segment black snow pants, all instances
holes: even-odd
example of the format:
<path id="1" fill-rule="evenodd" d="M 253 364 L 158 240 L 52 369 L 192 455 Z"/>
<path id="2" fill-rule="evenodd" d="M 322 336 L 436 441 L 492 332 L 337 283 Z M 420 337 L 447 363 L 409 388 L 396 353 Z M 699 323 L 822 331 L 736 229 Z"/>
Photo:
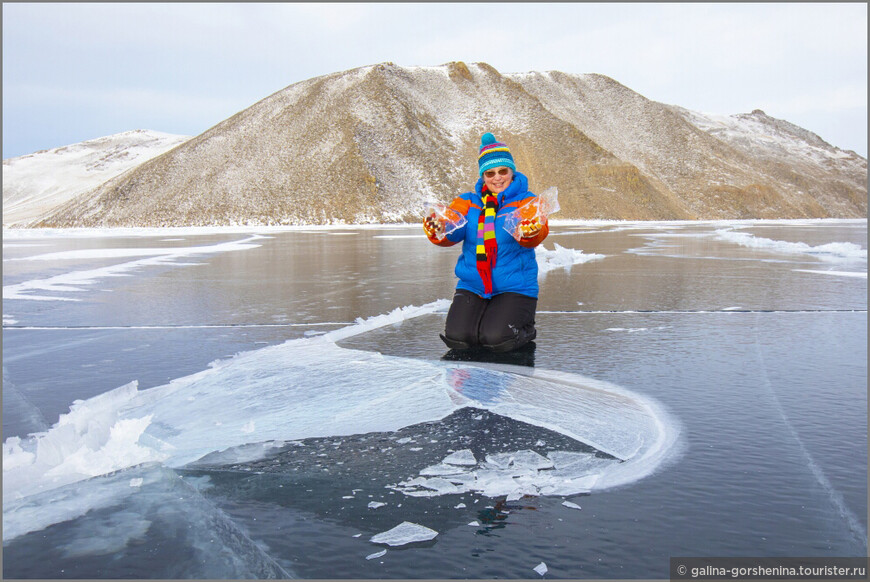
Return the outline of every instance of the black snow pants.
<path id="1" fill-rule="evenodd" d="M 532 297 L 510 292 L 498 294 L 489 299 L 485 299 L 469 291 L 460 289 L 456 291 L 446 319 L 445 331 L 441 338 L 447 346 L 453 349 L 467 349 L 477 347 L 483 347 L 498 352 L 510 351 L 525 345 L 536 337 L 535 318 L 537 299 Z"/>

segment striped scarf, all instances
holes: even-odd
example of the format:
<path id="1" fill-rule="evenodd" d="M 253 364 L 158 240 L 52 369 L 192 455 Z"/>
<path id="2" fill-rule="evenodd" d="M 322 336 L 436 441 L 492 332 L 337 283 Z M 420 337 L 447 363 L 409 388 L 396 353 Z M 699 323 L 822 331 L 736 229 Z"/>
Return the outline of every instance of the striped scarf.
<path id="1" fill-rule="evenodd" d="M 482 191 L 484 210 L 480 215 L 478 225 L 477 245 L 476 249 L 477 269 L 483 282 L 485 293 L 489 295 L 492 291 L 492 270 L 496 265 L 497 246 L 495 234 L 495 220 L 497 209 L 497 197 L 484 185 Z"/>

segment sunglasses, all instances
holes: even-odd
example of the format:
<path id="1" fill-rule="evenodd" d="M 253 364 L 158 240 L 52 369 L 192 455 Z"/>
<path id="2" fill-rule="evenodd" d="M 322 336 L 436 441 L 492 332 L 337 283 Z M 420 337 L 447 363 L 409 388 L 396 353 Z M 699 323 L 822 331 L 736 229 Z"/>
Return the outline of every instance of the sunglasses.
<path id="1" fill-rule="evenodd" d="M 493 178 L 496 174 L 496 170 L 488 170 L 483 173 L 486 178 Z M 510 171 L 508 168 L 502 168 L 497 171 L 500 176 L 507 176 Z"/>

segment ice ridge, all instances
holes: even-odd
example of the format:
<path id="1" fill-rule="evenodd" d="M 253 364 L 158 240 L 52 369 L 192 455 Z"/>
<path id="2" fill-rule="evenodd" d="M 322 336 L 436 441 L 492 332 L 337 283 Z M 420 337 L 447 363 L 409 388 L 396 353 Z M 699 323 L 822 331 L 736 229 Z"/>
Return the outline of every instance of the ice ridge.
<path id="1" fill-rule="evenodd" d="M 421 306 L 404 307 L 321 336 L 297 339 L 216 362 L 208 369 L 142 392 L 135 382 L 88 400 L 79 401 L 51 428 L 23 439 L 12 437 L 3 444 L 3 501 L 24 501 L 39 493 L 144 463 L 156 463 L 169 468 L 182 468 L 206 455 L 235 448 L 250 458 L 268 450 L 270 444 L 309 438 L 396 431 L 414 424 L 442 419 L 460 408 L 474 407 L 560 433 L 622 461 L 609 464 L 577 486 L 601 488 L 633 481 L 651 472 L 670 454 L 680 429 L 655 402 L 610 384 L 567 373 L 402 358 L 338 347 L 335 341 L 403 320 L 445 310 L 449 302 L 441 300 Z M 443 459 L 443 464 L 466 474 L 464 488 L 490 494 L 502 494 L 504 475 L 491 472 L 502 464 L 512 481 L 525 483 L 521 493 L 558 494 L 554 475 L 564 484 L 591 474 L 587 467 L 572 473 L 564 459 L 532 459 L 521 451 L 510 458 L 475 459 L 464 452 Z M 21 529 L 14 522 L 31 518 L 25 509 L 9 514 L 4 508 L 4 535 Z M 568 472 L 559 476 L 549 468 L 550 462 Z M 96 494 L 82 500 L 83 505 L 95 503 Z"/>
<path id="2" fill-rule="evenodd" d="M 814 246 L 801 242 L 793 242 L 770 239 L 728 229 L 720 229 L 715 231 L 715 237 L 720 240 L 734 243 L 747 248 L 773 251 L 786 254 L 804 254 L 811 255 L 826 261 L 867 261 L 867 250 L 856 244 L 848 242 L 837 242 Z"/>

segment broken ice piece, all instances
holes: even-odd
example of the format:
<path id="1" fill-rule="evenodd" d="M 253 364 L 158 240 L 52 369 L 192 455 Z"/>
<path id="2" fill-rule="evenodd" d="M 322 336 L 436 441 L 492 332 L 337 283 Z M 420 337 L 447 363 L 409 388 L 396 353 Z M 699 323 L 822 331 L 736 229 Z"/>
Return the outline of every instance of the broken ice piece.
<path id="1" fill-rule="evenodd" d="M 532 469 L 550 469 L 554 467 L 553 461 L 531 450 L 528 449 L 515 452 L 513 466 Z"/>
<path id="2" fill-rule="evenodd" d="M 450 465 L 469 466 L 473 466 L 477 464 L 477 461 L 473 453 L 470 449 L 462 449 L 464 450 L 457 451 L 449 455 L 442 460 L 442 463 Z"/>
<path id="3" fill-rule="evenodd" d="M 468 526 L 479 527 L 480 525 L 480 523 L 479 522 L 475 520 L 467 524 Z"/>
<path id="4" fill-rule="evenodd" d="M 408 490 L 402 490 L 403 494 L 410 497 L 435 497 L 441 494 L 440 492 L 432 490 L 424 489 L 418 489 L 414 490 L 410 489 Z M 396 506 L 401 508 L 401 505 Z"/>
<path id="5" fill-rule="evenodd" d="M 446 479 L 447 480 L 455 485 L 464 487 L 469 490 L 472 489 L 475 482 L 477 478 L 475 473 L 473 471 L 469 473 L 459 473 L 461 474 L 447 476 Z"/>
<path id="6" fill-rule="evenodd" d="M 499 453 L 487 456 L 486 461 L 491 465 L 500 469 L 512 468 L 537 470 L 542 469 L 550 469 L 554 467 L 553 461 L 531 450 L 528 449 L 509 453 Z"/>
<path id="7" fill-rule="evenodd" d="M 570 478 L 559 480 L 553 480 L 540 488 L 541 495 L 554 495 L 567 496 L 590 492 L 599 477 L 598 473 L 593 475 L 587 475 L 576 478 Z"/>
<path id="8" fill-rule="evenodd" d="M 420 471 L 420 475 L 425 476 L 441 476 L 454 475 L 463 472 L 463 470 L 457 466 L 441 463 L 443 464 L 433 465 L 425 468 Z"/>
<path id="9" fill-rule="evenodd" d="M 130 487 L 134 487 L 134 488 L 142 486 L 144 482 L 144 478 L 132 478 L 129 483 Z"/>
<path id="10" fill-rule="evenodd" d="M 581 506 L 572 502 L 567 501 L 563 501 L 562 505 L 569 508 L 574 509 L 580 510 Z"/>
<path id="11" fill-rule="evenodd" d="M 446 494 L 461 493 L 464 491 L 448 480 L 440 477 L 434 477 L 425 480 L 424 482 L 417 484 L 421 487 L 435 491 L 440 494 Z"/>
<path id="12" fill-rule="evenodd" d="M 547 573 L 548 569 L 545 563 L 541 561 L 541 563 L 533 569 L 542 577 Z"/>
<path id="13" fill-rule="evenodd" d="M 387 553 L 387 549 L 366 556 L 366 560 L 370 560 L 382 557 L 383 556 Z"/>
<path id="14" fill-rule="evenodd" d="M 412 543 L 431 540 L 437 536 L 438 532 L 421 525 L 405 521 L 399 525 L 385 532 L 377 534 L 369 540 L 374 543 L 386 544 L 392 546 L 400 546 Z"/>
<path id="15" fill-rule="evenodd" d="M 574 452 L 558 451 L 551 451 L 546 455 L 554 462 L 556 471 L 563 470 L 568 470 L 576 474 L 579 471 L 583 471 L 590 472 L 596 469 L 612 464 L 614 461 L 608 459 L 598 458 L 591 454 Z"/>
<path id="16" fill-rule="evenodd" d="M 466 508 L 466 504 L 464 503 L 459 503 L 453 508 L 458 509 Z"/>
<path id="17" fill-rule="evenodd" d="M 525 494 L 522 490 L 514 490 L 507 494 L 506 501 L 509 502 L 520 500 Z"/>
<path id="18" fill-rule="evenodd" d="M 510 453 L 496 453 L 498 454 L 487 455 L 485 459 L 487 464 L 498 469 L 508 469 L 513 462 L 513 455 Z"/>
<path id="19" fill-rule="evenodd" d="M 372 509 L 376 509 L 383 506 L 387 505 L 388 504 L 381 502 L 373 501 L 368 504 L 368 508 Z"/>

